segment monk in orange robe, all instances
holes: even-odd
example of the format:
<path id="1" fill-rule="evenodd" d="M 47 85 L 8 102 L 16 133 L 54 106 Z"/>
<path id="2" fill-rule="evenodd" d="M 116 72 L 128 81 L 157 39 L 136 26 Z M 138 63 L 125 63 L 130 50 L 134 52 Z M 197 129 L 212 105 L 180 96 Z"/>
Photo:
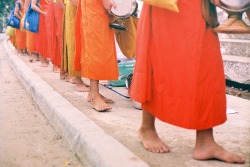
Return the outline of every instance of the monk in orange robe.
<path id="1" fill-rule="evenodd" d="M 81 55 L 80 59 L 78 54 L 75 59 L 80 60 L 82 78 L 83 77 L 90 79 L 90 91 L 88 97 L 88 101 L 90 101 L 94 109 L 98 111 L 104 111 L 112 109 L 112 107 L 106 103 L 113 103 L 114 100 L 108 99 L 100 94 L 99 89 L 99 80 L 117 80 L 118 76 L 118 69 L 114 38 L 114 31 L 109 27 L 110 19 L 109 14 L 112 6 L 116 7 L 112 0 L 92 0 L 91 2 L 88 0 L 80 0 L 78 6 L 80 9 L 80 17 L 78 15 L 77 19 L 82 18 L 76 22 L 81 24 L 80 30 L 81 38 Z M 80 51 L 75 51 L 78 53 Z"/>
<path id="2" fill-rule="evenodd" d="M 52 49 L 50 53 L 51 53 L 50 58 L 53 65 L 53 71 L 56 72 L 60 72 L 60 68 L 62 59 L 62 49 L 63 43 L 62 45 L 63 38 L 62 34 L 63 18 L 63 12 L 64 6 L 63 2 L 62 5 L 58 0 L 57 2 L 50 6 L 50 8 L 53 7 L 53 10 L 49 9 L 54 13 L 49 14 L 52 15 L 49 19 L 50 23 L 48 23 L 52 29 L 48 30 L 50 31 L 49 33 L 50 37 L 53 41 Z"/>
<path id="3" fill-rule="evenodd" d="M 82 92 L 89 92 L 89 85 L 85 84 L 82 79 L 80 70 L 78 71 L 74 70 L 74 58 L 76 49 L 75 42 L 75 22 L 78 0 L 68 0 L 65 6 L 64 12 L 63 31 L 63 53 L 61 71 L 66 73 L 65 80 L 67 82 L 69 82 L 73 84 L 76 84 L 76 90 Z M 57 0 L 61 1 L 62 4 L 62 0 Z"/>
<path id="4" fill-rule="evenodd" d="M 47 53 L 49 56 L 51 60 L 53 53 L 53 49 L 56 42 L 55 40 L 56 40 L 54 33 L 54 0 L 48 0 L 48 8 L 47 13 L 45 18 L 46 22 L 46 31 L 47 47 Z M 51 61 L 52 63 L 54 62 L 52 61 Z"/>
<path id="5" fill-rule="evenodd" d="M 26 31 L 26 45 L 29 56 L 29 61 L 32 62 L 34 61 L 36 55 L 35 52 L 36 52 L 35 47 L 35 43 L 34 41 L 35 35 L 36 34 L 27 30 Z M 27 12 L 27 10 L 31 2 L 31 0 L 25 0 L 24 9 L 25 12 Z"/>
<path id="6" fill-rule="evenodd" d="M 22 29 L 22 27 L 19 28 L 21 29 L 15 29 L 16 39 L 16 48 L 18 52 L 18 53 L 23 54 L 25 53 L 26 47 L 26 31 Z M 17 2 L 16 0 L 14 15 L 21 20 L 22 20 L 24 12 L 24 0 L 18 0 Z M 20 6 L 17 4 L 18 2 L 20 5 Z M 22 24 L 21 26 L 23 26 Z"/>
<path id="7" fill-rule="evenodd" d="M 46 0 L 40 0 L 39 5 L 38 7 L 37 4 L 38 0 L 32 0 L 32 3 L 31 8 L 39 13 L 40 13 L 39 24 L 38 32 L 36 33 L 35 34 L 35 48 L 36 52 L 40 55 L 41 61 L 41 66 L 43 67 L 47 67 L 49 63 L 47 58 L 48 58 L 46 38 L 46 30 L 45 17 L 48 5 Z"/>
<path id="8" fill-rule="evenodd" d="M 230 163 L 244 163 L 244 159 L 225 150 L 214 141 L 213 132 L 213 127 L 221 124 L 226 121 L 226 107 L 225 82 L 222 59 L 218 37 L 206 24 L 202 17 L 201 0 L 182 0 L 178 1 L 179 13 L 175 13 L 165 9 L 144 4 L 139 22 L 137 34 L 137 49 L 136 53 L 137 57 L 131 90 L 131 98 L 142 103 L 143 113 L 141 126 L 139 130 L 139 137 L 143 144 L 144 148 L 151 152 L 162 153 L 168 152 L 169 148 L 158 136 L 154 125 L 155 117 L 170 124 L 189 129 L 196 129 L 196 143 L 192 158 L 199 160 L 218 159 Z M 214 0 L 216 5 L 221 2 L 218 0 Z"/>

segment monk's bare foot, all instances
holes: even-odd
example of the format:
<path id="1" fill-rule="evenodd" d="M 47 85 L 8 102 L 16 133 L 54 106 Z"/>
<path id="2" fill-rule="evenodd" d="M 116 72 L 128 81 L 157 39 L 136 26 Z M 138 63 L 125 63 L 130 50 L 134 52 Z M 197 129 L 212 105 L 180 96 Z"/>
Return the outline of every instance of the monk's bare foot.
<path id="1" fill-rule="evenodd" d="M 90 87 L 90 85 L 85 83 L 86 82 L 82 82 L 84 81 L 80 78 L 82 77 L 75 77 L 72 79 L 72 83 L 75 84 L 84 84 L 86 88 L 87 87 Z"/>
<path id="2" fill-rule="evenodd" d="M 58 73 L 60 73 L 60 68 L 58 66 L 54 66 L 53 68 L 53 72 Z"/>
<path id="3" fill-rule="evenodd" d="M 48 67 L 49 65 L 49 61 L 47 59 L 43 58 L 41 58 L 41 67 Z M 39 55 L 37 55 L 38 57 L 39 59 Z"/>
<path id="4" fill-rule="evenodd" d="M 20 56 L 25 56 L 24 53 L 21 52 L 17 54 Z"/>
<path id="5" fill-rule="evenodd" d="M 113 100 L 106 97 L 100 94 L 100 95 L 104 102 L 110 104 L 114 103 L 114 101 Z M 91 102 L 91 98 L 93 98 L 89 95 L 87 99 L 88 102 Z"/>
<path id="6" fill-rule="evenodd" d="M 48 64 L 45 62 L 41 61 L 41 67 L 48 67 Z"/>
<path id="7" fill-rule="evenodd" d="M 99 112 L 104 112 L 108 110 L 112 109 L 112 107 L 106 104 L 100 95 L 101 94 L 97 95 L 93 96 L 94 97 L 90 99 L 90 101 L 92 105 L 93 109 L 94 109 Z"/>
<path id="8" fill-rule="evenodd" d="M 42 61 L 42 60 L 39 55 L 36 55 L 35 58 L 36 61 Z M 47 64 L 49 64 L 48 60 L 47 62 L 45 58 L 44 62 L 45 60 Z"/>
<path id="9" fill-rule="evenodd" d="M 71 76 L 66 76 L 65 79 L 66 82 L 71 82 L 69 83 L 73 82 L 71 80 L 74 78 Z"/>
<path id="10" fill-rule="evenodd" d="M 90 88 L 88 87 L 86 87 L 86 85 L 82 83 L 78 83 L 77 85 L 76 83 L 76 90 L 80 92 L 89 92 L 90 90 Z"/>
<path id="11" fill-rule="evenodd" d="M 216 159 L 229 163 L 236 163 L 241 164 L 245 163 L 245 160 L 241 157 L 227 151 L 225 149 L 214 142 L 208 145 L 198 146 L 195 147 L 193 154 L 193 158 L 197 160 L 203 160 Z"/>
<path id="12" fill-rule="evenodd" d="M 29 62 L 31 62 L 31 64 L 34 60 L 34 55 L 30 55 L 29 58 Z"/>
<path id="13" fill-rule="evenodd" d="M 144 148 L 149 151 L 155 153 L 165 153 L 169 152 L 169 148 L 167 146 L 159 137 L 157 133 L 154 129 L 144 129 L 140 128 L 138 134 L 138 136 L 142 143 Z"/>
<path id="14" fill-rule="evenodd" d="M 76 84 L 76 77 L 71 77 L 72 78 L 68 81 L 72 84 Z"/>
<path id="15" fill-rule="evenodd" d="M 60 80 L 65 80 L 65 75 L 60 73 Z"/>

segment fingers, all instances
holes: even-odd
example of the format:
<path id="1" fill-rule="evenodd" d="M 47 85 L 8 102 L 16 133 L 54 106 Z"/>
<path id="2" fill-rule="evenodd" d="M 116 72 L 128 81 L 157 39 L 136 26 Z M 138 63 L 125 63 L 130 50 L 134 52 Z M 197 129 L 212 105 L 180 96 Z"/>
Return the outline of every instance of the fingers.
<path id="1" fill-rule="evenodd" d="M 106 0 L 108 1 L 104 2 L 104 7 L 109 15 L 110 13 L 111 15 L 111 8 L 117 9 L 117 8 L 116 4 L 112 1 L 114 0 Z"/>
<path id="2" fill-rule="evenodd" d="M 215 5 L 215 6 L 220 7 L 221 7 L 221 3 L 220 0 L 211 0 L 209 1 Z"/>
<path id="3" fill-rule="evenodd" d="M 117 7 L 115 3 L 111 0 L 111 4 L 112 6 L 110 7 L 114 7 L 112 8 L 117 9 Z"/>

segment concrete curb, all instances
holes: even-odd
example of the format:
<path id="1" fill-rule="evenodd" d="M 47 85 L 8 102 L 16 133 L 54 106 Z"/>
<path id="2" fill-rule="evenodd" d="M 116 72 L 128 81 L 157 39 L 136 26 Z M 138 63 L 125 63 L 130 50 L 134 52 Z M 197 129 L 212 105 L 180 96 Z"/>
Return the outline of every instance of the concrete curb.
<path id="1" fill-rule="evenodd" d="M 4 45 L 7 54 L 7 58 L 11 66 L 24 86 L 31 95 L 54 128 L 61 134 L 81 161 L 88 166 L 95 167 L 150 167 L 147 164 L 111 136 L 107 135 L 103 129 L 97 125 L 90 119 L 76 108 L 58 93 L 48 84 L 31 70 L 15 53 L 10 47 L 7 40 L 5 40 Z"/>

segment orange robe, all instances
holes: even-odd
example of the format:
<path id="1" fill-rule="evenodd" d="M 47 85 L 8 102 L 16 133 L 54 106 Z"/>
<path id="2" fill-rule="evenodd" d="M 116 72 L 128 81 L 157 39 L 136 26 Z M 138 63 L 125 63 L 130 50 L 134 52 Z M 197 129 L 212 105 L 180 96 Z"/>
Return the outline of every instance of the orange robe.
<path id="1" fill-rule="evenodd" d="M 198 130 L 211 128 L 226 121 L 226 108 L 225 83 L 222 59 L 218 37 L 211 29 L 206 28 L 206 24 L 202 17 L 201 10 L 200 0 L 193 0 L 190 6 L 190 0 L 183 0 L 178 2 L 180 13 L 175 13 L 168 10 L 155 7 L 150 11 L 150 6 L 145 4 L 143 7 L 137 31 L 137 47 L 136 56 L 137 56 L 131 91 L 131 97 L 137 101 L 142 102 L 142 108 L 161 120 L 168 123 L 185 128 Z"/>
<path id="2" fill-rule="evenodd" d="M 63 56 L 62 65 L 61 67 L 62 71 L 67 71 L 69 76 L 80 77 L 81 75 L 80 71 L 78 71 L 74 70 L 74 59 L 76 47 L 75 42 L 75 27 L 76 9 L 78 9 L 74 6 L 72 2 L 68 1 L 65 7 L 64 17 L 63 34 Z"/>
<path id="3" fill-rule="evenodd" d="M 46 31 L 45 16 L 41 14 L 40 13 L 40 17 L 39 24 L 38 33 L 35 33 L 35 48 L 36 52 L 43 56 L 44 58 L 48 58 L 47 47 L 47 40 Z M 42 10 L 46 12 L 48 7 L 48 5 L 46 1 L 44 0 L 40 0 L 40 5 Z"/>
<path id="4" fill-rule="evenodd" d="M 54 6 L 55 4 L 49 1 L 48 7 L 47 14 L 45 18 L 46 22 L 46 31 L 47 47 L 47 53 L 50 58 L 52 57 L 53 53 L 53 48 L 56 42 L 55 39 L 56 39 L 54 34 L 53 36 L 54 30 Z"/>
<path id="5" fill-rule="evenodd" d="M 79 71 L 81 71 L 81 60 L 82 44 L 82 39 L 83 37 L 81 29 L 81 0 L 79 0 L 78 3 L 76 14 L 75 29 L 75 47 L 76 47 L 74 59 L 74 70 Z"/>
<path id="6" fill-rule="evenodd" d="M 80 56 L 81 72 L 82 76 L 90 79 L 97 80 L 116 80 L 118 77 L 118 70 L 116 54 L 114 39 L 114 32 L 109 26 L 110 19 L 107 14 L 103 6 L 102 1 L 98 0 L 80 0 L 78 6 L 82 7 L 81 8 L 81 21 L 77 20 L 77 23 L 81 23 L 81 58 Z M 79 59 L 79 55 L 76 54 L 76 59 L 80 60 Z M 76 18 L 79 19 L 79 16 Z M 77 67 L 77 64 L 74 65 Z"/>
<path id="7" fill-rule="evenodd" d="M 18 49 L 22 49 L 22 50 L 26 49 L 26 31 L 21 31 L 17 29 L 15 30 L 16 32 L 16 48 Z"/>
<path id="8" fill-rule="evenodd" d="M 63 37 L 62 33 L 63 19 L 63 11 L 56 3 L 52 5 L 53 7 L 53 16 L 54 17 L 50 18 L 52 22 L 49 24 L 54 24 L 50 27 L 54 29 L 50 29 L 51 32 L 49 32 L 53 41 L 52 50 L 50 57 L 52 63 L 56 66 L 60 67 L 61 65 L 62 57 Z"/>
<path id="9" fill-rule="evenodd" d="M 22 50 L 26 49 L 26 31 L 24 30 L 22 31 L 18 29 L 15 29 L 16 39 L 16 48 L 18 49 L 22 49 Z M 24 13 L 23 9 L 23 5 L 24 5 L 20 0 L 21 6 L 21 12 L 19 12 L 23 14 Z"/>
<path id="10" fill-rule="evenodd" d="M 26 30 L 26 41 L 27 51 L 35 53 L 36 52 L 35 47 L 35 41 L 34 43 L 35 39 L 35 33 L 29 32 L 31 31 Z"/>

